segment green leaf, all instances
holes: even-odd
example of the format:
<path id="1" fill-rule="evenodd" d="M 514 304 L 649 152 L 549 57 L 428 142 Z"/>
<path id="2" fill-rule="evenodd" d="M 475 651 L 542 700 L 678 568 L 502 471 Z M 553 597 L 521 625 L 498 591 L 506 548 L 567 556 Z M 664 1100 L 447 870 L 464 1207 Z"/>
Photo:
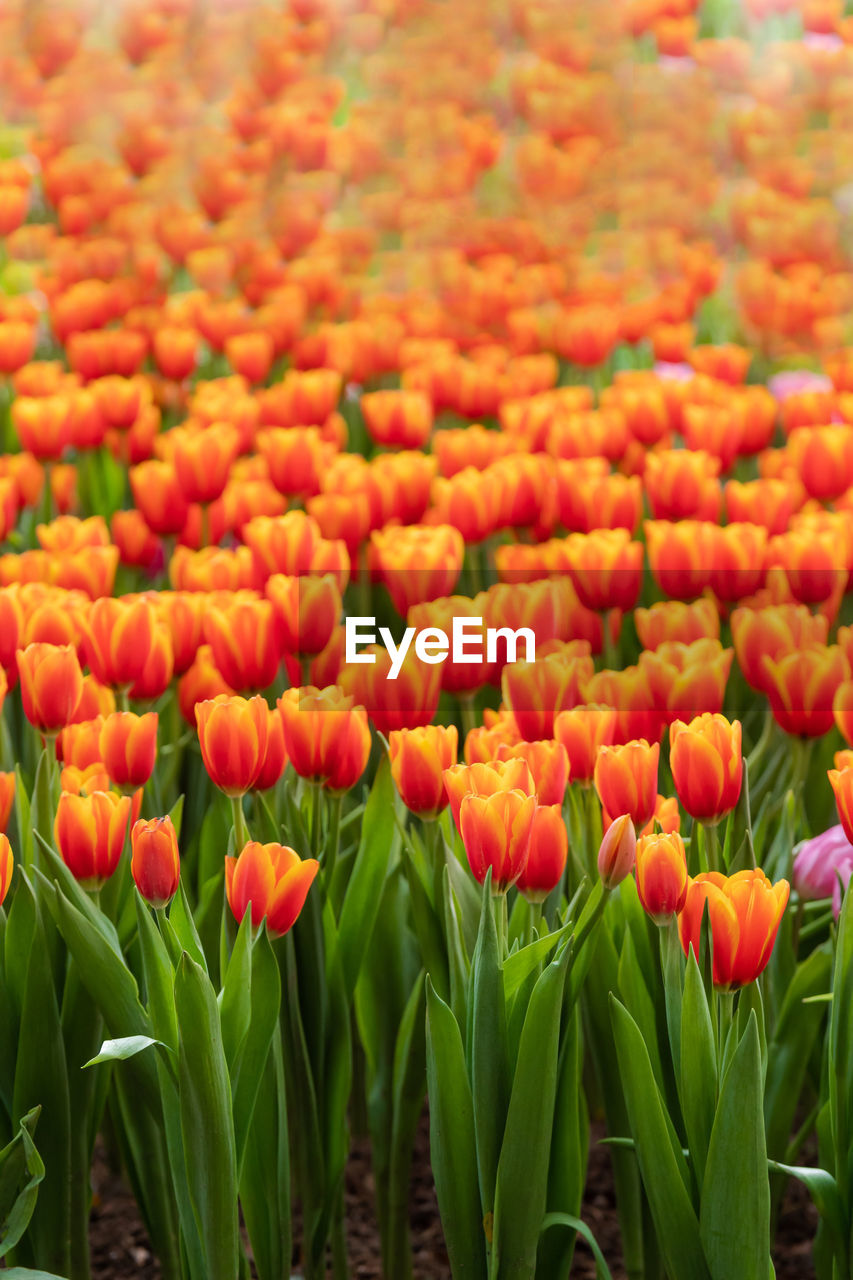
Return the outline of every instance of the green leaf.
<path id="1" fill-rule="evenodd" d="M 558 1066 L 558 1077 L 548 1179 L 547 1205 L 548 1213 L 577 1214 L 580 1210 L 585 1183 L 589 1142 L 589 1122 L 583 1088 L 584 1048 L 580 1008 L 576 1003 L 569 1015 L 565 1017 Z M 554 1234 L 540 1239 L 537 1258 L 537 1274 L 544 1276 L 568 1276 L 575 1245 L 575 1234 L 571 1230 L 567 1233 Z"/>
<path id="2" fill-rule="evenodd" d="M 251 1001 L 249 1025 L 244 1039 L 237 1073 L 232 1078 L 233 1107 L 236 1145 L 239 1171 L 253 1122 L 256 1101 L 267 1066 L 274 1038 L 277 1034 L 281 1001 L 281 987 L 279 969 L 265 928 L 257 936 L 252 950 Z M 286 1122 L 286 1107 L 282 1107 L 284 1118 Z"/>
<path id="3" fill-rule="evenodd" d="M 290 1193 L 291 1180 L 288 1135 L 288 1122 L 281 1039 L 276 1036 L 263 1070 L 245 1142 L 240 1169 L 240 1201 L 259 1280 L 280 1280 L 290 1274 L 292 1237 Z"/>
<path id="4" fill-rule="evenodd" d="M 29 1225 L 36 1202 L 39 1186 L 45 1175 L 45 1167 L 33 1140 L 33 1134 L 41 1111 L 41 1107 L 34 1107 L 20 1121 L 17 1134 L 0 1153 L 0 1258 L 4 1257 L 19 1241 Z"/>
<path id="5" fill-rule="evenodd" d="M 700 1213 L 700 1234 L 712 1280 L 766 1280 L 771 1271 L 770 1252 L 770 1193 L 763 1116 L 763 1082 L 757 1020 L 753 1012 L 724 1079 L 708 1152 Z"/>
<path id="6" fill-rule="evenodd" d="M 240 1251 L 236 1159 L 230 1088 L 215 993 L 204 970 L 185 952 L 178 967 L 175 982 L 175 1001 L 179 1031 L 179 1075 L 182 1131 L 189 1189 L 205 1256 L 206 1280 L 238 1280 Z"/>
<path id="7" fill-rule="evenodd" d="M 796 1178 L 805 1185 L 831 1237 L 839 1274 L 846 1275 L 849 1269 L 845 1208 L 841 1200 L 836 1181 L 825 1169 L 808 1166 L 792 1166 L 771 1160 L 767 1162 L 771 1171 Z"/>
<path id="8" fill-rule="evenodd" d="M 399 836 L 394 819 L 395 791 L 388 761 L 386 756 L 380 765 L 365 808 L 360 843 L 351 877 L 347 886 L 338 927 L 338 947 L 348 1002 L 352 999 L 362 962 L 372 934 L 393 852 L 399 845 Z"/>
<path id="9" fill-rule="evenodd" d="M 486 1280 L 486 1240 L 479 1196 L 473 1101 L 466 1071 L 465 1056 L 459 1026 L 450 1008 L 436 993 L 427 976 L 427 1087 L 430 1104 L 430 1153 L 443 1230 L 453 1275 L 468 1280 Z"/>
<path id="10" fill-rule="evenodd" d="M 560 1019 L 570 948 L 566 947 L 559 958 L 551 962 L 540 976 L 533 991 L 523 1027 L 498 1168 L 495 1202 L 494 1247 L 497 1260 L 496 1275 L 502 1280 L 532 1280 L 535 1272 L 537 1249 L 545 1214 L 557 1081 Z"/>
<path id="11" fill-rule="evenodd" d="M 681 1064 L 679 1092 L 688 1143 L 698 1187 L 701 1192 L 716 1107 L 718 1082 L 717 1059 L 712 1022 L 704 985 L 692 947 L 687 960 L 681 1014 Z"/>
<path id="12" fill-rule="evenodd" d="M 251 1018 L 252 980 L 252 929 L 251 912 L 247 910 L 239 927 L 236 940 L 225 972 L 223 985 L 218 997 L 224 1051 L 231 1079 L 234 1079 L 245 1039 L 248 1033 Z"/>
<path id="13" fill-rule="evenodd" d="M 104 1062 L 123 1061 L 135 1056 L 150 1047 L 157 1046 L 168 1049 L 164 1042 L 145 1035 L 136 1035 L 113 1039 L 105 1040 L 98 1054 L 90 1060 L 84 1064 L 84 1069 Z"/>
<path id="14" fill-rule="evenodd" d="M 557 1226 L 567 1228 L 574 1233 L 581 1235 L 588 1245 L 596 1261 L 596 1270 L 599 1280 L 612 1280 L 611 1272 L 590 1228 L 576 1216 L 564 1213 L 552 1213 L 547 1215 L 543 1222 L 542 1229 L 543 1234 L 551 1228 Z"/>
<path id="15" fill-rule="evenodd" d="M 696 1280 L 711 1280 L 699 1238 L 699 1224 L 689 1193 L 689 1173 L 684 1156 L 662 1104 L 647 1050 L 638 1027 L 624 1006 L 611 995 L 610 999 L 611 1017 L 621 1077 L 640 1169 L 665 1264 L 671 1275 Z"/>
<path id="16" fill-rule="evenodd" d="M 472 962 L 471 976 L 469 1048 L 476 1146 L 483 1217 L 495 1211 L 495 1185 L 510 1089 L 506 1008 L 491 891 L 491 875 L 483 885 L 480 928 Z"/>
<path id="17" fill-rule="evenodd" d="M 566 924 L 551 933 L 547 933 L 513 953 L 505 959 L 503 966 L 504 989 L 506 1000 L 510 1001 L 526 978 L 546 959 L 557 944 L 571 933 L 574 927 L 574 921 L 570 919 Z"/>

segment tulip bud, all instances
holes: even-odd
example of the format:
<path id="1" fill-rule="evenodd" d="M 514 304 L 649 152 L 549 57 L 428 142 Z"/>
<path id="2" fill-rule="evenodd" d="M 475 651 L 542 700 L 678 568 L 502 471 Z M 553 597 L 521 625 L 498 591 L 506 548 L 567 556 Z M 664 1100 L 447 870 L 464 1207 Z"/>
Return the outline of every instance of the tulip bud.
<path id="1" fill-rule="evenodd" d="M 176 832 L 170 816 L 136 821 L 131 832 L 131 844 L 132 848 L 131 871 L 136 886 L 143 898 L 155 907 L 164 907 L 171 899 L 177 890 L 180 877 L 180 862 Z"/>
<path id="2" fill-rule="evenodd" d="M 10 843 L 5 834 L 0 834 L 0 906 L 1 908 L 9 889 L 14 869 L 14 861 Z"/>
<path id="3" fill-rule="evenodd" d="M 16 774 L 12 772 L 0 772 L 0 833 L 5 832 L 9 819 L 14 801 L 16 784 Z"/>
<path id="4" fill-rule="evenodd" d="M 100 735 L 100 754 L 110 778 L 116 787 L 134 790 L 145 785 L 152 773 L 156 757 L 158 716 L 154 711 L 141 716 L 128 712 L 116 712 L 105 718 Z"/>
<path id="5" fill-rule="evenodd" d="M 536 798 L 518 790 L 501 790 L 489 795 L 465 794 L 460 809 L 460 829 L 470 868 L 476 880 L 483 884 L 488 870 L 492 870 L 492 889 L 495 894 L 502 894 L 517 881 L 527 863 L 533 820 L 537 805 Z"/>
<path id="6" fill-rule="evenodd" d="M 679 833 L 666 834 L 660 833 L 642 837 L 636 844 L 636 879 L 639 898 L 644 909 L 659 925 L 666 924 L 670 917 L 681 910 L 686 899 L 688 882 L 685 847 Z"/>
<path id="7" fill-rule="evenodd" d="M 76 651 L 72 646 L 35 643 L 16 653 L 24 712 L 29 722 L 46 735 L 54 734 L 71 722 L 81 698 L 83 689 L 83 677 Z"/>
<path id="8" fill-rule="evenodd" d="M 633 823 L 630 814 L 623 814 L 615 819 L 604 834 L 598 853 L 598 871 L 605 888 L 611 889 L 615 887 L 630 874 L 635 862 L 637 842 Z"/>
<path id="9" fill-rule="evenodd" d="M 455 765 L 458 746 L 458 734 L 456 726 L 439 726 L 432 725 L 411 729 L 394 730 L 390 733 L 389 743 L 392 777 L 403 802 L 410 811 L 424 818 L 433 818 L 447 806 L 448 796 L 443 780 L 443 771 Z"/>

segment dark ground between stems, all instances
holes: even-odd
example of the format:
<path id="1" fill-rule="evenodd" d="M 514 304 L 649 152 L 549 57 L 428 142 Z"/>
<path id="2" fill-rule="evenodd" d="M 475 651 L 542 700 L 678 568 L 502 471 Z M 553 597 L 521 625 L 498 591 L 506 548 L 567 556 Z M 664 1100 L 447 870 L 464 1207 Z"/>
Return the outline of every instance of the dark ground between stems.
<path id="1" fill-rule="evenodd" d="M 90 1229 L 93 1280 L 160 1280 L 160 1269 L 152 1253 L 134 1201 L 125 1184 L 111 1172 L 99 1150 L 94 1171 L 96 1194 Z M 417 1136 L 410 1199 L 410 1210 L 415 1280 L 450 1280 L 450 1271 L 440 1226 L 434 1186 L 430 1170 L 428 1122 L 425 1115 Z M 353 1280 L 381 1280 L 379 1241 L 373 1202 L 374 1187 L 367 1141 L 355 1142 L 346 1179 L 346 1203 L 350 1268 Z M 613 1280 L 625 1280 L 608 1149 L 598 1144 L 604 1128 L 594 1124 L 587 1184 L 582 1216 L 595 1235 L 611 1269 Z M 818 1218 L 803 1185 L 791 1182 L 784 1202 L 774 1252 L 777 1280 L 814 1280 L 811 1246 Z M 572 1280 L 596 1280 L 594 1258 L 584 1244 L 579 1242 L 571 1274 Z"/>

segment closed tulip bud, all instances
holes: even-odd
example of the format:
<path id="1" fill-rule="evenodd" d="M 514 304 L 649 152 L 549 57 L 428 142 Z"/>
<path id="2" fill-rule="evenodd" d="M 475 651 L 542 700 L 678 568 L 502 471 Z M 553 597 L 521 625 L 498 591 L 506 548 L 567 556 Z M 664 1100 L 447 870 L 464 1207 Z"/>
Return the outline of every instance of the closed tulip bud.
<path id="1" fill-rule="evenodd" d="M 88 795 L 76 795 L 63 790 L 58 803 L 54 829 L 57 845 L 62 858 L 77 880 L 86 888 L 99 888 L 117 869 L 123 848 L 131 811 L 131 799 L 111 792 L 96 791 Z"/>
<path id="2" fill-rule="evenodd" d="M 105 718 L 100 734 L 100 756 L 114 785 L 122 789 L 134 790 L 145 785 L 153 772 L 157 747 L 158 714 L 154 711 L 141 716 L 129 712 L 116 712 Z"/>
<path id="3" fill-rule="evenodd" d="M 562 804 L 569 779 L 569 758 L 565 747 L 557 740 L 524 742 L 515 745 L 499 744 L 496 759 L 503 760 L 518 757 L 527 761 L 534 783 L 539 804 L 546 807 Z"/>
<path id="4" fill-rule="evenodd" d="M 618 714 L 613 708 L 600 704 L 587 704 L 564 710 L 557 715 L 554 721 L 554 734 L 557 741 L 561 742 L 567 751 L 571 781 L 587 788 L 592 782 L 599 746 L 612 744 Z"/>
<path id="5" fill-rule="evenodd" d="M 154 607 L 149 599 L 138 597 L 132 600 L 121 598 L 100 598 L 93 603 L 87 616 L 83 618 L 86 656 L 92 672 L 101 683 L 118 688 L 127 688 L 142 676 L 154 642 L 157 619 Z"/>
<path id="6" fill-rule="evenodd" d="M 389 738 L 389 749 L 392 777 L 403 802 L 410 811 L 425 819 L 435 818 L 447 805 L 448 797 L 443 778 L 443 772 L 455 765 L 458 751 L 458 733 L 455 725 L 447 726 L 426 726 L 392 731 Z"/>
<path id="7" fill-rule="evenodd" d="M 158 908 L 166 905 L 176 893 L 180 878 L 180 862 L 177 835 L 170 816 L 136 821 L 131 830 L 131 871 L 136 887 L 149 904 Z"/>
<path id="8" fill-rule="evenodd" d="M 237 857 L 228 857 L 225 861 L 226 896 L 235 919 L 240 923 L 251 903 L 251 923 L 257 929 L 265 918 L 269 933 L 276 937 L 286 934 L 299 916 L 312 883 L 320 867 L 316 859 L 302 860 L 292 848 L 274 843 L 248 842 Z"/>
<path id="9" fill-rule="evenodd" d="M 471 871 L 477 881 L 483 883 L 488 871 L 492 869 L 492 889 L 495 894 L 502 894 L 519 879 L 527 862 L 534 816 L 537 806 L 536 798 L 518 790 L 500 790 L 491 795 L 468 794 L 463 798 L 460 810 L 460 828 L 463 842 Z"/>
<path id="10" fill-rule="evenodd" d="M 677 832 L 670 834 L 651 834 L 641 837 L 637 843 L 636 854 L 636 879 L 639 898 L 646 912 L 660 925 L 666 924 L 671 916 L 681 911 L 687 896 L 688 878 L 685 849 L 681 836 Z"/>
<path id="11" fill-rule="evenodd" d="M 686 724 L 679 719 L 670 726 L 670 765 L 676 790 L 685 809 L 691 817 L 707 825 L 715 825 L 737 805 L 741 790 L 743 766 L 741 742 L 741 725 L 739 721 L 730 722 L 720 714 L 703 713 Z"/>
<path id="12" fill-rule="evenodd" d="M 279 647 L 289 653 L 316 655 L 324 650 L 341 618 L 342 606 L 341 596 L 335 577 L 329 573 L 321 577 L 274 574 L 266 581 L 265 592 L 273 608 L 278 634 Z"/>
<path id="13" fill-rule="evenodd" d="M 599 849 L 597 863 L 600 877 L 606 889 L 616 888 L 630 873 L 635 862 L 637 844 L 635 828 L 630 814 L 623 814 L 615 819 L 606 829 Z"/>
<path id="14" fill-rule="evenodd" d="M 83 677 L 76 651 L 72 646 L 35 643 L 16 653 L 24 713 L 31 724 L 47 736 L 52 736 L 72 721 L 83 693 Z"/>
<path id="15" fill-rule="evenodd" d="M 757 979 L 769 960 L 791 888 L 785 879 L 773 885 L 760 868 L 740 872 L 728 877 L 716 872 L 702 873 L 689 881 L 687 896 L 679 918 L 679 931 L 683 949 L 688 956 L 691 946 L 695 955 L 699 954 L 702 919 L 707 901 L 713 945 L 713 983 L 720 990 L 735 990 Z"/>
<path id="16" fill-rule="evenodd" d="M 241 796 L 253 788 L 263 766 L 268 736 L 268 705 L 260 695 L 247 700 L 237 696 L 218 695 L 212 699 L 197 703 L 195 709 L 199 740 L 204 765 L 214 785 L 230 797 Z"/>
<path id="17" fill-rule="evenodd" d="M 609 813 L 629 815 L 637 830 L 641 830 L 654 814 L 656 800 L 659 754 L 659 743 L 650 746 L 646 740 L 640 739 L 618 746 L 601 746 L 597 757 L 594 775 L 595 786 L 600 800 Z"/>
<path id="18" fill-rule="evenodd" d="M 0 772 L 0 833 L 5 833 L 14 801 L 16 785 L 16 774 L 12 772 Z"/>
<path id="19" fill-rule="evenodd" d="M 1 909 L 9 889 L 14 869 L 14 860 L 10 843 L 5 834 L 0 834 L 0 907 Z"/>
<path id="20" fill-rule="evenodd" d="M 559 804 L 549 805 L 539 804 L 534 813 L 527 862 L 516 884 L 517 888 L 531 902 L 542 902 L 561 881 L 566 864 L 568 852 L 568 835 Z"/>

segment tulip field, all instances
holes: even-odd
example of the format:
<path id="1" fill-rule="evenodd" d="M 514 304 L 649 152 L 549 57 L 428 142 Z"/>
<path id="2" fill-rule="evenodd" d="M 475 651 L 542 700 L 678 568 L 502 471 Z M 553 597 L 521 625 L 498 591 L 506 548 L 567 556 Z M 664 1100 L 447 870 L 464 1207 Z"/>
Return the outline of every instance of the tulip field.
<path id="1" fill-rule="evenodd" d="M 821 0 L 0 0 L 0 1277 L 40 1280 L 853 1280 L 853 210 L 853 4 Z"/>

